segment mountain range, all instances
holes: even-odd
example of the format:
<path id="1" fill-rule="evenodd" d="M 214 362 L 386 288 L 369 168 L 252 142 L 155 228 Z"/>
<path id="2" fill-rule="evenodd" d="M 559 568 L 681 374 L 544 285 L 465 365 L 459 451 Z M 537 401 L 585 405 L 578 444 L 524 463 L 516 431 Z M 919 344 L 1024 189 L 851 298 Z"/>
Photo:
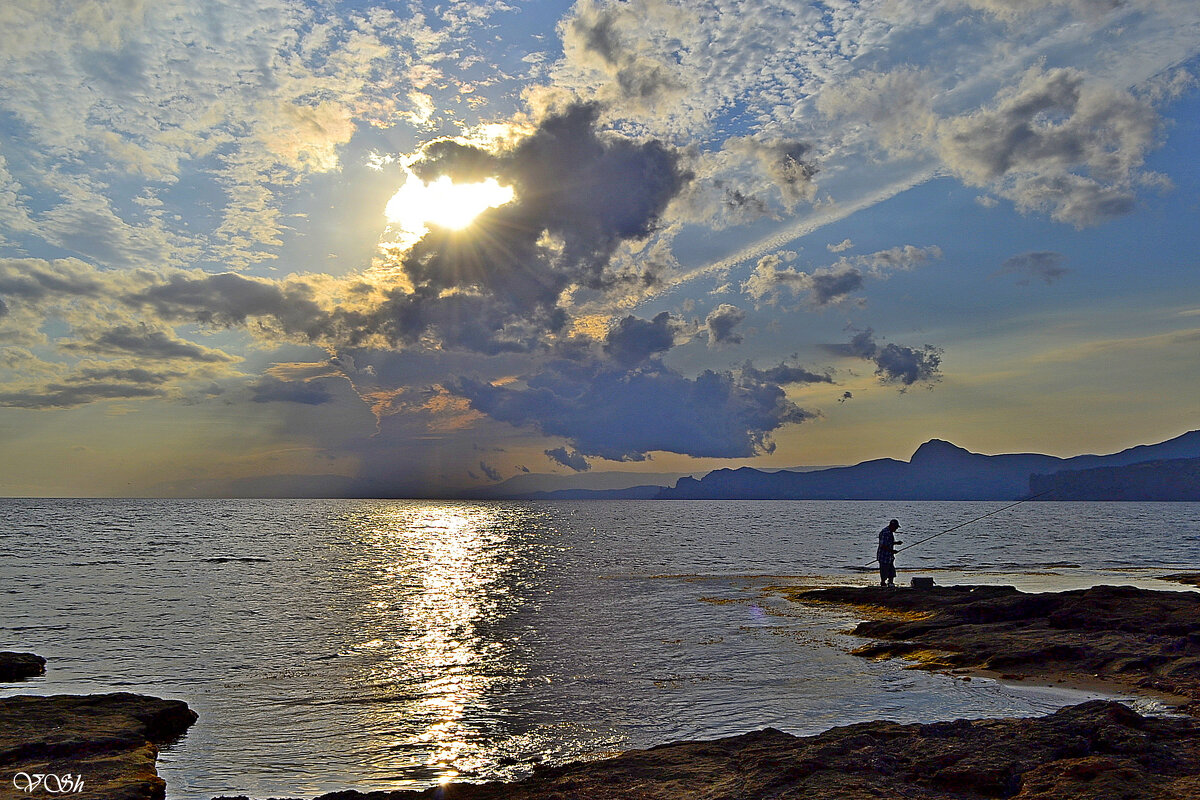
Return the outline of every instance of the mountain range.
<path id="1" fill-rule="evenodd" d="M 1031 481 L 1044 491 L 1054 489 L 1051 484 L 1037 481 L 1043 477 L 1088 470 L 1122 468 L 1138 464 L 1200 458 L 1200 429 L 1154 445 L 1142 445 L 1108 455 L 1083 455 L 1067 458 L 1031 453 L 994 455 L 977 454 L 937 438 L 922 444 L 908 462 L 891 459 L 870 460 L 856 465 L 809 472 L 764 472 L 750 468 L 716 470 L 699 479 L 682 477 L 673 488 L 664 488 L 656 497 L 662 499 L 733 499 L 1000 500 L 1017 499 L 1031 495 Z M 1188 496 L 1168 498 L 1200 500 L 1200 496 Z"/>
<path id="2" fill-rule="evenodd" d="M 908 462 L 892 459 L 876 459 L 850 466 L 800 471 L 766 471 L 747 467 L 715 470 L 700 478 L 680 477 L 673 487 L 646 485 L 614 489 L 579 489 L 521 494 L 522 499 L 833 499 L 860 500 L 1016 500 L 1036 494 L 1047 500 L 1200 500 L 1200 429 L 1157 444 L 1136 446 L 1110 455 L 1083 455 L 1067 458 L 1031 453 L 987 455 L 972 452 L 937 438 L 920 445 Z"/>

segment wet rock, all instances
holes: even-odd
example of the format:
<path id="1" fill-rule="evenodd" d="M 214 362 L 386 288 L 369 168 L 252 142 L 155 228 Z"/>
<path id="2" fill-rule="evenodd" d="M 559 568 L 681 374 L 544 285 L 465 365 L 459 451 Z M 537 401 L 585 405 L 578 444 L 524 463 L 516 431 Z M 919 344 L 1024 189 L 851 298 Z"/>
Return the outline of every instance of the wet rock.
<path id="1" fill-rule="evenodd" d="M 369 792 L 344 791 L 323 795 L 318 800 L 545 800 L 574 797 L 592 800 L 741 800 L 745 798 L 776 798 L 780 800 L 816 800 L 917 797 L 927 800 L 977 800 L 1012 797 L 1024 800 L 1110 800 L 1124 797 L 1193 800 L 1200 785 L 1200 721 L 1188 718 L 1148 718 L 1114 702 L 1092 701 L 1037 719 L 977 720 L 905 725 L 889 722 L 871 722 L 836 728 L 816 736 L 798 737 L 772 729 L 711 741 L 677 743 L 627 753 L 606 760 L 544 768 L 525 780 L 510 783 L 452 784 L 423 791 Z"/>
<path id="2" fill-rule="evenodd" d="M 1106 679 L 1134 688 L 1164 692 L 1182 698 L 1191 714 L 1200 712 L 1200 593 L 1146 590 L 1127 586 L 1098 586 L 1087 589 L 1052 593 L 1023 593 L 1012 587 L 969 586 L 886 591 L 871 587 L 841 587 L 813 590 L 781 590 L 787 597 L 803 602 L 824 602 L 850 605 L 875 618 L 858 624 L 853 633 L 881 641 L 853 652 L 872 657 L 911 657 L 922 667 L 998 670 L 1008 677 Z"/>
<path id="3" fill-rule="evenodd" d="M 45 671 L 45 659 L 35 654 L 5 651 L 0 653 L 0 682 L 10 682 L 43 675 Z"/>
<path id="4" fill-rule="evenodd" d="M 6 790 L 16 787 L 12 782 L 20 772 L 27 776 L 50 775 L 58 788 L 63 780 L 83 780 L 83 790 L 65 794 L 90 800 L 163 800 L 166 786 L 155 770 L 158 745 L 181 736 L 198 716 L 183 702 L 125 693 L 95 695 L 19 696 L 0 698 L 0 777 Z M 20 796 L 48 796 L 45 792 L 31 791 Z"/>

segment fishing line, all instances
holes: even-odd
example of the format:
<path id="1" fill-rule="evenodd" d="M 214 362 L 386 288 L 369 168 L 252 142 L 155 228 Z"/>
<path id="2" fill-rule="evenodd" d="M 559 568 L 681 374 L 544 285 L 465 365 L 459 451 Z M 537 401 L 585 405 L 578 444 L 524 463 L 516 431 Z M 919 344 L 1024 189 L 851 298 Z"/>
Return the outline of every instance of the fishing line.
<path id="1" fill-rule="evenodd" d="M 926 542 L 963 527 L 1042 496 L 1052 493 L 1055 489 L 1051 489 L 1024 498 L 1015 502 L 954 526 L 921 540 L 904 546 L 894 551 L 898 553 Z M 867 569 L 879 561 L 877 557 L 859 569 Z"/>

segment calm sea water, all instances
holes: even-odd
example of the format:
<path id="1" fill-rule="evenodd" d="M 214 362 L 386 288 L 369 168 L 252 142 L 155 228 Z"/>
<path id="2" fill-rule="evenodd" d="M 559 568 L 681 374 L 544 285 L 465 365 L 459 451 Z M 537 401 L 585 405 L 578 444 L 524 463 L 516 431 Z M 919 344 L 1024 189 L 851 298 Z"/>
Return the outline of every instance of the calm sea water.
<path id="1" fill-rule="evenodd" d="M 852 612 L 795 606 L 772 594 L 770 586 L 873 582 L 873 575 L 852 569 L 874 558 L 875 534 L 890 516 L 901 518 L 901 538 L 911 542 L 997 509 L 997 503 L 728 502 L 435 503 L 411 501 L 0 500 L 0 648 L 35 651 L 50 659 L 46 678 L 0 686 L 4 693 L 133 691 L 184 699 L 201 715 L 198 724 L 159 757 L 170 799 L 208 798 L 218 794 L 305 797 L 332 790 L 425 787 L 447 779 L 476 780 L 524 775 L 531 766 L 690 738 L 711 738 L 772 726 L 801 735 L 868 718 L 907 721 L 1045 713 L 1086 695 L 927 674 L 850 656 Z M 1156 578 L 1200 565 L 1200 503 L 1149 504 L 1025 503 L 900 554 L 898 567 L 946 582 L 1009 583 L 1033 590 L 1122 583 L 1186 590 Z"/>

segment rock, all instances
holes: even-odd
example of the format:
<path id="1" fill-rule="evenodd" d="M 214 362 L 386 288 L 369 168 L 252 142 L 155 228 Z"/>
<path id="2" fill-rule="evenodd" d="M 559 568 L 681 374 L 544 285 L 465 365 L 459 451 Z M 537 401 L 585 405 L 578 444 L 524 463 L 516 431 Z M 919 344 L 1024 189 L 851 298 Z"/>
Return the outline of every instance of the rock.
<path id="1" fill-rule="evenodd" d="M 625 753 L 610 759 L 544 768 L 526 779 L 511 783 L 451 784 L 422 791 L 369 792 L 343 791 L 320 796 L 319 800 L 547 800 L 584 797 L 590 800 L 729 800 L 767 797 L 782 800 L 854 800 L 869 798 L 918 797 L 928 800 L 977 800 L 1014 796 L 1026 800 L 1109 800 L 1122 797 L 1194 800 L 1200 781 L 1200 721 L 1191 718 L 1144 718 L 1119 703 L 1095 700 L 1037 719 L 965 720 L 929 724 L 865 723 L 832 729 L 817 736 L 798 737 L 772 729 L 711 741 L 684 742 Z"/>
<path id="2" fill-rule="evenodd" d="M 162 800 L 165 796 L 165 783 L 155 772 L 156 746 L 182 735 L 198 716 L 183 702 L 125 693 L 91 695 L 19 696 L 0 698 L 0 779 L 7 790 L 18 773 L 56 776 L 56 781 L 69 775 L 83 780 L 83 790 L 68 796 L 100 800 Z M 35 792 L 20 796 L 43 796 Z"/>
<path id="3" fill-rule="evenodd" d="M 0 682 L 10 682 L 43 675 L 45 671 L 45 659 L 35 654 L 5 651 L 0 653 Z"/>
<path id="4" fill-rule="evenodd" d="M 1195 586 L 1200 586 L 1200 573 L 1181 573 L 1162 576 L 1160 580 L 1169 580 Z"/>
<path id="5" fill-rule="evenodd" d="M 804 602 L 831 602 L 853 606 L 876 618 L 860 623 L 853 632 L 881 641 L 853 652 L 873 658 L 917 656 L 925 668 L 989 669 L 1020 677 L 1103 678 L 1130 687 L 1168 693 L 1184 699 L 1190 712 L 1200 714 L 1200 593 L 1146 590 L 1127 586 L 1104 586 L 1054 593 L 1023 593 L 1012 587 L 960 586 L 920 590 L 881 591 L 874 587 L 841 587 L 813 590 L 781 590 L 787 597 Z"/>

